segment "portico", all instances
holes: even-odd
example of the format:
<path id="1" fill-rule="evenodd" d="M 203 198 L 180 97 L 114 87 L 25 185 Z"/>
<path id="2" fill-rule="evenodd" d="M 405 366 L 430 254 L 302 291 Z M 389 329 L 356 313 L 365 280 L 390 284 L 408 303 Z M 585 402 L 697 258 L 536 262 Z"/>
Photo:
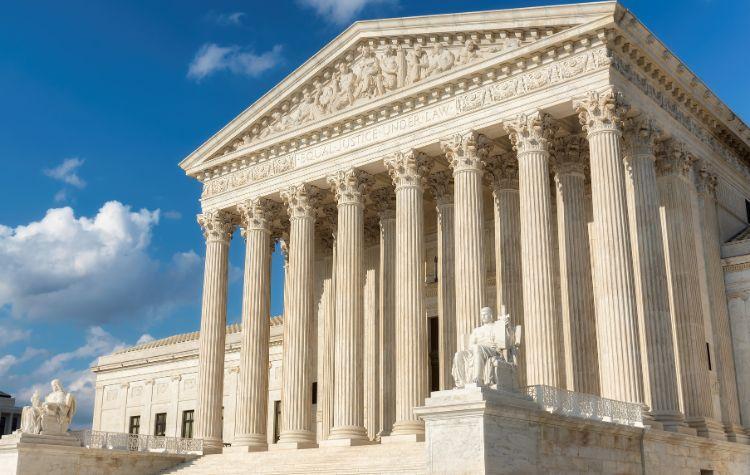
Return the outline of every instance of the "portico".
<path id="1" fill-rule="evenodd" d="M 240 227 L 246 248 L 235 448 L 267 449 L 268 352 L 271 251 L 275 241 L 283 240 L 288 259 L 285 286 L 280 448 L 307 448 L 322 444 L 359 445 L 376 442 L 424 440 L 424 423 L 415 412 L 430 394 L 430 377 L 426 282 L 436 277 L 439 338 L 438 388 L 451 389 L 450 362 L 479 321 L 482 306 L 504 307 L 525 332 L 520 352 L 520 384 L 551 386 L 643 405 L 652 426 L 738 442 L 748 439 L 740 417 L 731 338 L 723 286 L 718 287 L 721 201 L 750 198 L 750 134 L 747 127 L 623 7 L 609 2 L 356 23 L 182 162 L 181 168 L 204 184 L 199 221 L 207 241 L 200 343 L 195 434 L 209 450 L 222 451 L 221 412 L 229 246 L 234 228 Z M 436 263 L 426 258 L 426 240 L 435 236 Z M 707 341 L 713 342 L 715 375 L 706 363 Z M 714 376 L 720 383 L 715 405 L 709 380 Z M 317 384 L 317 414 L 312 413 L 313 382 Z"/>

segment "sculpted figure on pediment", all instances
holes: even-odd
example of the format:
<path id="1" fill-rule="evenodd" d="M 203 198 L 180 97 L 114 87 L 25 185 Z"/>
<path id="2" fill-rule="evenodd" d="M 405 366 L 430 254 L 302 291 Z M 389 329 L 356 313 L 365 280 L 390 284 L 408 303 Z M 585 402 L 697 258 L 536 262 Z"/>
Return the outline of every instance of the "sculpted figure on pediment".
<path id="1" fill-rule="evenodd" d="M 416 44 L 413 49 L 408 52 L 406 56 L 407 69 L 406 80 L 406 84 L 410 85 L 420 81 L 425 73 L 429 66 L 429 60 L 424 50 L 420 44 Z"/>
<path id="2" fill-rule="evenodd" d="M 330 104 L 330 110 L 333 112 L 340 110 L 354 103 L 354 95 L 357 79 L 356 75 L 352 72 L 348 62 L 342 61 L 338 66 L 338 71 L 333 76 L 331 83 L 332 98 Z"/>
<path id="3" fill-rule="evenodd" d="M 381 67 L 383 78 L 383 86 L 386 91 L 391 91 L 403 86 L 405 69 L 405 59 L 403 49 L 399 46 L 391 46 L 385 50 L 383 59 L 381 63 Z"/>
<path id="4" fill-rule="evenodd" d="M 452 52 L 446 48 L 446 46 L 442 43 L 435 43 L 429 55 L 429 65 L 426 72 L 426 76 L 430 76 L 448 71 L 454 66 L 455 58 Z"/>
<path id="5" fill-rule="evenodd" d="M 470 39 L 465 41 L 465 43 L 457 58 L 456 63 L 460 65 L 470 63 L 475 61 L 481 59 L 479 52 L 479 46 L 474 40 Z"/>
<path id="6" fill-rule="evenodd" d="M 384 94 L 383 78 L 381 72 L 380 62 L 378 60 L 372 47 L 365 45 L 362 49 L 362 57 L 360 61 L 360 71 L 358 84 L 354 94 L 355 99 L 366 98 L 372 98 Z"/>

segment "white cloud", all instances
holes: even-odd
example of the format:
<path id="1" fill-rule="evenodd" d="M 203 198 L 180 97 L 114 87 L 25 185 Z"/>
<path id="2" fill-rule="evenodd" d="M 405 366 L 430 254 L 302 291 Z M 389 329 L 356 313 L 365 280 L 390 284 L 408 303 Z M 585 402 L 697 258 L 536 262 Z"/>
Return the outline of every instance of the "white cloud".
<path id="1" fill-rule="evenodd" d="M 309 7 L 314 9 L 318 15 L 338 25 L 349 23 L 368 5 L 381 4 L 398 4 L 397 0 L 297 0 L 304 6 Z"/>
<path id="2" fill-rule="evenodd" d="M 159 210 L 151 211 L 144 209 L 136 212 L 115 200 L 104 204 L 94 217 L 76 217 L 70 207 L 50 209 L 42 220 L 13 228 L 0 225 L 0 307 L 8 305 L 13 317 L 34 320 L 73 320 L 90 325 L 104 323 L 123 316 L 140 319 L 160 316 L 177 306 L 196 301 L 200 292 L 201 258 L 192 251 L 175 254 L 169 263 L 155 260 L 148 253 L 152 229 L 159 222 Z"/>
<path id="3" fill-rule="evenodd" d="M 12 327 L 10 323 L 4 321 L 0 322 L 0 326 L 2 329 L 2 338 L 0 338 L 0 347 L 28 339 L 31 335 L 31 331 Z"/>
<path id="4" fill-rule="evenodd" d="M 281 45 L 276 45 L 269 51 L 259 54 L 236 45 L 222 46 L 212 43 L 206 43 L 199 49 L 189 66 L 187 77 L 199 81 L 215 72 L 224 71 L 255 77 L 280 64 L 283 59 L 281 53 L 283 49 Z"/>
<path id="5" fill-rule="evenodd" d="M 0 376 L 4 376 L 10 369 L 14 365 L 17 363 L 17 359 L 15 356 L 8 354 L 0 357 Z"/>
<path id="6" fill-rule="evenodd" d="M 138 345 L 154 341 L 154 337 L 149 334 L 142 334 L 136 342 L 135 345 Z"/>
<path id="7" fill-rule="evenodd" d="M 77 158 L 69 158 L 64 160 L 61 164 L 54 168 L 50 169 L 44 169 L 43 173 L 47 176 L 54 179 L 77 188 L 84 188 L 86 185 L 85 181 L 81 179 L 77 172 L 80 167 L 84 162 L 84 160 Z"/>
<path id="8" fill-rule="evenodd" d="M 242 24 L 242 19 L 246 14 L 243 12 L 219 13 L 211 12 L 207 15 L 207 19 L 221 26 L 238 26 Z"/>
<path id="9" fill-rule="evenodd" d="M 3 376 L 8 373 L 11 368 L 16 365 L 21 364 L 36 357 L 47 353 L 46 350 L 31 347 L 27 347 L 23 354 L 18 357 L 8 354 L 0 357 L 0 376 Z"/>
<path id="10" fill-rule="evenodd" d="M 168 219 L 173 220 L 177 220 L 181 219 L 182 215 L 179 211 L 173 210 L 168 210 L 163 213 L 163 216 Z"/>

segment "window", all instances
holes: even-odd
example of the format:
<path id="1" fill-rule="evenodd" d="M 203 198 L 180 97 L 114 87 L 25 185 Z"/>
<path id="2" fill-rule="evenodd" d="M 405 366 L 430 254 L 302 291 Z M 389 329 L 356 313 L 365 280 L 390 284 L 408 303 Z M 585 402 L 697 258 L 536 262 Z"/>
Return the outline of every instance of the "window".
<path id="1" fill-rule="evenodd" d="M 438 391 L 440 388 L 440 369 L 439 346 L 439 321 L 438 317 L 431 317 L 428 319 L 429 331 L 428 335 L 429 361 L 429 385 L 430 391 Z"/>
<path id="2" fill-rule="evenodd" d="M 0 415 L 0 436 L 5 434 L 6 415 Z"/>
<path id="3" fill-rule="evenodd" d="M 317 382 L 313 382 L 312 385 L 312 400 L 311 404 L 316 405 L 317 403 L 317 397 L 318 393 L 317 386 Z"/>
<path id="4" fill-rule="evenodd" d="M 281 401 L 277 400 L 274 403 L 274 433 L 273 431 L 274 437 L 274 443 L 277 443 L 279 441 L 280 433 L 281 409 Z"/>
<path id="5" fill-rule="evenodd" d="M 129 428 L 128 433 L 131 434 L 139 434 L 140 428 L 140 416 L 131 416 L 129 422 Z"/>
<path id="6" fill-rule="evenodd" d="M 711 371 L 712 371 L 711 353 L 710 346 L 709 342 L 706 342 L 707 360 L 708 366 L 708 370 Z"/>
<path id="7" fill-rule="evenodd" d="M 745 199 L 746 211 L 746 220 L 749 224 L 750 222 L 750 201 L 746 200 Z"/>
<path id="8" fill-rule="evenodd" d="M 157 413 L 155 420 L 155 425 L 154 436 L 164 436 L 166 431 L 166 419 L 167 413 Z"/>
<path id="9" fill-rule="evenodd" d="M 184 410 L 182 417 L 182 422 L 181 437 L 186 438 L 192 438 L 193 434 L 194 410 Z"/>

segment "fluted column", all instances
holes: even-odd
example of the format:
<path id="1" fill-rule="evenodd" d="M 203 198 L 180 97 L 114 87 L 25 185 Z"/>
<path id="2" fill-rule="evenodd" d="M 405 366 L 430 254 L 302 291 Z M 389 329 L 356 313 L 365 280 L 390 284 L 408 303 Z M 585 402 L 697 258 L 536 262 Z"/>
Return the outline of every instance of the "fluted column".
<path id="1" fill-rule="evenodd" d="M 491 179 L 493 202 L 496 303 L 498 314 L 503 305 L 511 318 L 513 325 L 524 325 L 523 312 L 523 292 L 519 185 L 518 176 L 518 163 L 513 153 L 507 153 L 495 156 L 487 160 L 487 170 Z M 518 355 L 519 385 L 526 386 L 526 352 L 525 339 L 522 339 L 521 347 Z"/>
<path id="2" fill-rule="evenodd" d="M 693 165 L 695 158 L 677 143 L 664 143 L 656 161 L 662 214 L 667 266 L 677 361 L 683 411 L 688 425 L 697 429 L 699 435 L 714 438 L 723 436 L 722 428 L 714 418 L 708 366 L 706 361 L 705 332 L 703 318 L 700 285 L 696 268 L 698 262 L 691 197 L 694 192 L 693 183 Z"/>
<path id="3" fill-rule="evenodd" d="M 554 175 L 556 194 L 557 224 L 560 274 L 561 303 L 566 369 L 566 387 L 570 390 L 590 394 L 600 394 L 596 334 L 596 325 L 594 309 L 594 298 L 588 232 L 588 222 L 585 206 L 585 165 L 589 154 L 586 139 L 578 135 L 571 135 L 557 139 L 555 143 Z"/>
<path id="4" fill-rule="evenodd" d="M 363 227 L 364 189 L 369 180 L 368 175 L 359 170 L 351 168 L 332 175 L 328 179 L 338 203 L 338 228 L 337 241 L 335 349 L 334 382 L 334 424 L 329 439 L 336 439 L 355 443 L 368 440 L 364 424 L 363 401 L 363 334 L 364 234 Z"/>
<path id="5" fill-rule="evenodd" d="M 644 403 L 638 320 L 633 274 L 633 269 L 625 187 L 623 159 L 620 147 L 621 137 L 621 116 L 623 108 L 619 95 L 615 91 L 609 90 L 603 93 L 593 92 L 575 104 L 589 142 L 594 222 L 596 233 L 595 261 L 599 268 L 597 272 L 596 321 L 599 356 L 601 396 L 608 398 L 637 403 Z"/>
<path id="6" fill-rule="evenodd" d="M 454 388 L 454 382 L 452 374 L 452 362 L 456 349 L 457 340 L 456 329 L 455 239 L 453 177 L 451 171 L 441 171 L 431 175 L 428 180 L 430 190 L 435 199 L 437 216 L 438 299 L 440 380 L 439 385 L 441 390 Z"/>
<path id="7" fill-rule="evenodd" d="M 217 453 L 222 451 L 222 422 L 223 388 L 226 323 L 229 244 L 234 230 L 234 225 L 230 215 L 223 211 L 206 211 L 197 218 L 206 239 L 206 251 L 198 361 L 198 391 L 196 405 L 195 437 L 204 440 L 204 451 L 208 453 Z"/>
<path id="8" fill-rule="evenodd" d="M 410 151 L 389 156 L 384 162 L 394 182 L 396 198 L 396 270 L 395 274 L 396 320 L 396 418 L 391 435 L 396 437 L 424 440 L 424 423 L 414 413 L 413 409 L 423 404 L 428 392 L 427 328 L 424 310 L 424 277 L 423 273 L 424 249 L 423 184 L 429 165 L 429 159 L 421 152 Z"/>
<path id="9" fill-rule="evenodd" d="M 697 188 L 701 210 L 700 220 L 706 269 L 708 292 L 715 342 L 714 342 L 716 366 L 719 384 L 721 408 L 721 418 L 728 441 L 748 443 L 748 437 L 741 425 L 738 393 L 733 346 L 723 269 L 721 262 L 719 228 L 717 212 L 716 189 L 718 177 L 709 170 L 708 165 L 704 163 L 696 174 Z"/>
<path id="10" fill-rule="evenodd" d="M 379 214 L 380 222 L 379 300 L 380 320 L 380 343 L 379 347 L 380 359 L 380 436 L 386 436 L 391 433 L 396 415 L 396 329 L 395 325 L 396 313 L 395 295 L 396 291 L 396 229 L 395 192 L 392 187 L 386 187 L 373 191 L 372 200 Z"/>
<path id="11" fill-rule="evenodd" d="M 257 198 L 238 204 L 243 235 L 246 241 L 242 319 L 242 339 L 240 355 L 240 368 L 235 430 L 234 447 L 243 447 L 249 450 L 265 450 L 267 445 L 268 370 L 269 358 L 270 310 L 270 267 L 272 247 L 270 236 L 269 218 L 276 209 L 271 202 L 262 198 Z"/>
<path id="12" fill-rule="evenodd" d="M 624 138 L 624 153 L 626 169 L 626 187 L 633 259 L 635 291 L 639 319 L 640 341 L 643 368 L 644 400 L 653 418 L 664 425 L 670 431 L 683 424 L 684 418 L 680 410 L 674 347 L 662 231 L 659 212 L 659 194 L 656 180 L 654 142 L 659 132 L 651 121 L 643 116 L 626 120 Z"/>
<path id="13" fill-rule="evenodd" d="M 528 386 L 541 384 L 558 387 L 565 383 L 562 379 L 563 363 L 560 359 L 562 330 L 555 303 L 555 291 L 553 283 L 553 261 L 551 223 L 551 205 L 549 171 L 549 142 L 555 133 L 548 114 L 537 113 L 530 116 L 522 115 L 505 124 L 517 154 L 519 174 L 520 236 L 523 267 L 522 273 L 526 355 L 526 376 Z"/>
<path id="14" fill-rule="evenodd" d="M 303 448 L 315 446 L 315 434 L 312 429 L 311 400 L 312 375 L 310 365 L 313 344 L 310 338 L 314 316 L 314 308 L 315 208 L 318 192 L 316 188 L 302 183 L 283 190 L 281 195 L 287 205 L 290 224 L 290 231 L 288 251 L 289 257 L 285 303 L 285 312 L 282 365 L 282 406 L 281 429 L 278 447 L 283 448 Z"/>
<path id="15" fill-rule="evenodd" d="M 380 406 L 380 368 L 380 334 L 379 275 L 380 252 L 379 247 L 379 222 L 375 221 L 365 222 L 364 253 L 364 326 L 363 330 L 364 338 L 364 411 L 364 422 L 369 440 L 376 440 L 380 430 L 380 418 L 379 414 Z"/>
<path id="16" fill-rule="evenodd" d="M 330 268 L 330 277 L 324 285 L 328 288 L 324 293 L 324 300 L 325 312 L 323 326 L 323 340 L 322 344 L 323 350 L 320 356 L 322 360 L 322 377 L 319 383 L 321 412 L 321 441 L 329 438 L 333 423 L 334 385 L 335 347 L 335 322 L 337 247 L 336 239 L 337 233 L 337 223 L 338 211 L 336 205 L 327 205 L 322 208 L 324 219 L 328 221 L 329 233 L 327 244 L 331 249 Z"/>

